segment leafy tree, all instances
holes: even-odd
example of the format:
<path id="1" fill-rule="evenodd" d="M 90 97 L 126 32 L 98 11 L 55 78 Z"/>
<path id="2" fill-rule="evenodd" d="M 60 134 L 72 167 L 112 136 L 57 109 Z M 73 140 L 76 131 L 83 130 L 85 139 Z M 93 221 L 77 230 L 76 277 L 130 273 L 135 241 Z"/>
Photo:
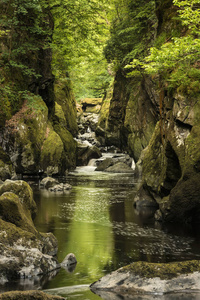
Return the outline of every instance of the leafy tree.
<path id="1" fill-rule="evenodd" d="M 53 39 L 53 69 L 56 77 L 67 77 L 68 71 L 74 84 L 74 89 L 78 98 L 79 98 L 89 93 L 95 97 L 98 85 L 99 93 L 97 94 L 102 94 L 106 86 L 106 83 L 108 79 L 108 74 L 106 71 L 105 61 L 103 57 L 102 50 L 109 32 L 109 11 L 111 7 L 110 1 L 87 0 L 54 0 L 50 0 L 50 4 L 55 23 Z M 97 70 L 102 69 L 101 76 L 94 72 L 94 65 L 98 66 Z M 104 83 L 100 89 L 102 79 Z M 93 78 L 95 78 L 93 83 Z"/>
<path id="2" fill-rule="evenodd" d="M 34 82 L 35 87 L 38 85 L 38 81 L 41 76 L 41 70 L 39 61 L 42 65 L 43 53 L 48 46 L 51 38 L 52 30 L 51 18 L 46 0 L 1 0 L 0 5 L 0 78 L 0 102 L 1 124 L 4 124 L 4 120 L 10 118 L 12 114 L 18 110 L 23 101 L 24 90 L 26 90 L 37 92 L 29 86 Z"/>
<path id="3" fill-rule="evenodd" d="M 200 27 L 200 0 L 174 0 L 173 3 L 178 8 L 179 17 L 182 22 L 184 33 L 181 37 L 172 38 L 159 47 L 154 47 L 150 48 L 150 54 L 143 61 L 134 59 L 128 67 L 132 67 L 134 70 L 129 74 L 133 76 L 136 69 L 144 69 L 147 73 L 154 74 L 160 74 L 162 81 L 164 81 L 167 88 L 176 88 L 187 93 L 195 93 L 200 91 L 199 87 L 200 73 L 199 65 L 200 53 Z"/>
<path id="4" fill-rule="evenodd" d="M 13 71 L 17 69 L 21 70 L 22 74 L 26 76 L 38 76 L 37 72 L 34 67 L 36 67 L 31 62 L 32 57 L 39 49 L 44 48 L 49 41 L 50 33 L 51 35 L 50 28 L 47 24 L 49 20 L 48 14 L 45 10 L 47 5 L 45 1 L 39 0 L 29 1 L 31 0 L 15 0 L 17 1 L 1 0 L 0 9 L 2 17 L 0 23 L 1 37 L 3 45 L 1 48 L 1 59 L 0 61 L 1 65 L 5 65 Z"/>
<path id="5" fill-rule="evenodd" d="M 111 27 L 111 38 L 109 39 L 105 48 L 105 55 L 108 61 L 114 61 L 117 68 L 124 65 L 134 58 L 138 58 L 145 54 L 147 46 L 150 43 L 154 40 L 154 34 L 156 25 L 155 6 L 155 1 L 149 0 L 137 0 L 133 1 L 129 0 L 125 0 L 121 1 L 117 0 L 115 2 L 115 16 L 113 19 Z"/>

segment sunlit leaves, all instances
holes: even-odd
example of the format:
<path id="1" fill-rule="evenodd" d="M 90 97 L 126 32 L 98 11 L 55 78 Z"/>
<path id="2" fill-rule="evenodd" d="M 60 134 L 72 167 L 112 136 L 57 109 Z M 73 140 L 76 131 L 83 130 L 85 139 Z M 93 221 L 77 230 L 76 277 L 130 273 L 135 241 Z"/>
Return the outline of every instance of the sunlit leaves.
<path id="1" fill-rule="evenodd" d="M 174 0 L 173 3 L 181 9 L 179 11 L 180 17 L 184 25 L 188 26 L 189 29 L 196 33 L 199 32 L 200 18 L 200 0 Z"/>
<path id="2" fill-rule="evenodd" d="M 109 1 L 89 0 L 90 1 L 82 0 L 55 0 L 57 1 L 50 0 L 51 9 L 54 17 L 55 27 L 54 25 L 53 46 L 53 70 L 56 77 L 66 77 L 66 71 L 70 71 L 72 81 L 74 82 L 74 88 L 77 96 L 80 97 L 86 94 L 96 90 L 96 85 L 100 84 L 99 79 L 93 70 L 93 65 L 98 65 L 99 67 L 105 75 L 103 81 L 107 80 L 107 76 L 105 62 L 102 63 L 103 59 L 103 55 L 102 53 L 105 42 L 109 35 L 109 16 L 111 5 Z M 84 90 L 86 92 L 80 92 Z M 85 71 L 85 76 L 83 75 Z"/>
<path id="3" fill-rule="evenodd" d="M 145 72 L 151 74 L 159 74 L 162 79 L 169 88 L 178 88 L 188 93 L 199 92 L 200 90 L 198 83 L 200 78 L 200 67 L 199 63 L 200 59 L 200 41 L 199 37 L 200 13 L 200 0 L 174 0 L 174 5 L 178 6 L 179 8 L 178 12 L 184 28 L 184 36 L 177 38 L 172 38 L 168 41 L 163 43 L 160 47 L 154 47 L 150 48 L 150 54 L 142 60 L 134 61 L 126 67 L 133 70 L 129 74 L 130 76 L 134 76 L 134 72 L 140 70 L 140 72 Z"/>

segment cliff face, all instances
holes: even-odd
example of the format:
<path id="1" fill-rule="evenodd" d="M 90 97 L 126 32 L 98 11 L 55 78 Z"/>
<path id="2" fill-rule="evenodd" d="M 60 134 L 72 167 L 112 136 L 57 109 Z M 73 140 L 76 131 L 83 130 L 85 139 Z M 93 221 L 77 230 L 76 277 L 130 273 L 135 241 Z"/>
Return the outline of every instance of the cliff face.
<path id="1" fill-rule="evenodd" d="M 72 135 L 77 134 L 76 115 L 76 108 L 71 88 L 69 83 L 62 83 L 62 87 L 57 84 L 55 89 L 55 81 L 51 69 L 51 64 L 52 54 L 49 44 L 51 40 L 53 28 L 53 18 L 49 10 L 46 6 L 42 6 L 42 1 L 35 2 L 23 1 L 17 7 L 14 1 L 4 1 L 0 5 L 0 11 L 4 23 L 0 31 L 0 80 L 0 112 L 1 116 L 0 131 L 0 142 L 1 152 L 0 161 L 3 171 L 0 175 L 2 179 L 9 178 L 13 173 L 28 174 L 37 174 L 40 172 L 51 174 L 64 174 L 66 170 L 75 167 L 75 153 L 76 145 Z M 5 152 L 8 158 L 5 161 Z"/>
<path id="2" fill-rule="evenodd" d="M 127 79 L 119 70 L 115 80 L 113 95 L 110 103 L 108 120 L 106 128 L 106 141 L 107 145 L 115 145 L 129 152 L 135 160 L 137 162 L 140 156 L 141 152 L 148 144 L 155 127 L 155 125 L 159 117 L 158 115 L 159 109 L 159 101 L 158 92 L 155 85 L 151 79 L 147 77 L 140 79 L 141 78 Z"/>
<path id="3" fill-rule="evenodd" d="M 199 95 L 193 98 L 176 93 L 170 98 L 166 97 L 164 101 L 164 120 L 158 122 L 149 144 L 143 152 L 140 159 L 140 167 L 142 167 L 142 184 L 135 199 L 136 205 L 141 206 L 145 205 L 157 204 L 159 210 L 156 213 L 156 219 L 168 221 L 191 222 L 197 222 L 199 213 L 200 205 L 199 198 L 200 194 L 199 183 L 199 166 L 200 156 L 198 151 L 200 140 L 199 113 L 200 103 Z"/>
<path id="4" fill-rule="evenodd" d="M 194 94 L 180 92 L 180 89 L 172 89 L 170 92 L 160 80 L 159 75 L 153 77 L 145 75 L 142 77 L 136 76 L 128 79 L 122 71 L 118 71 L 116 75 L 113 95 L 110 104 L 108 120 L 105 126 L 106 144 L 115 144 L 123 149 L 126 149 L 134 158 L 137 163 L 137 170 L 139 175 L 141 175 L 141 185 L 135 198 L 135 205 L 139 208 L 146 206 L 153 206 L 158 207 L 155 216 L 156 220 L 187 222 L 197 222 L 200 208 L 199 167 L 200 162 L 199 149 L 200 138 L 199 115 L 200 95 L 198 91 Z M 160 40 L 165 39 L 176 30 L 180 32 L 180 24 L 175 21 L 172 17 L 176 14 L 176 10 L 171 1 L 155 1 L 155 9 L 157 20 L 154 37 L 155 37 L 154 43 L 159 43 Z M 160 82 L 163 87 L 162 91 L 160 88 Z"/>

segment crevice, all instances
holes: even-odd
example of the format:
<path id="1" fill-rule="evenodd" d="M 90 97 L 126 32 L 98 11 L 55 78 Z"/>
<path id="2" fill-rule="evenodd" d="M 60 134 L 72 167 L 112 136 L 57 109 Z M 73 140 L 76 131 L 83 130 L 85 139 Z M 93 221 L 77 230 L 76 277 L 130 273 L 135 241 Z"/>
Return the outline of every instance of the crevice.
<path id="1" fill-rule="evenodd" d="M 161 193 L 162 197 L 167 196 L 169 195 L 170 191 L 174 188 L 178 181 L 181 177 L 182 174 L 181 169 L 179 162 L 178 156 L 176 154 L 170 143 L 171 142 L 168 142 L 165 150 L 166 162 L 167 165 L 166 170 L 166 176 L 161 189 Z"/>

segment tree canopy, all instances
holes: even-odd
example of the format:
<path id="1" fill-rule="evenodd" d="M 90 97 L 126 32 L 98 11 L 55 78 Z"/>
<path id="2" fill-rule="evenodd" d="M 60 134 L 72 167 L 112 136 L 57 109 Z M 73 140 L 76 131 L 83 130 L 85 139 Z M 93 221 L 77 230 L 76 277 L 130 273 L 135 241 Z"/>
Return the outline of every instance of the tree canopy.
<path id="1" fill-rule="evenodd" d="M 109 84 L 110 77 L 107 71 L 107 64 L 103 54 L 103 48 L 106 40 L 109 35 L 109 30 L 112 6 L 112 1 L 84 0 L 49 0 L 52 13 L 54 17 L 55 24 L 53 38 L 53 69 L 56 77 L 68 77 L 68 70 L 70 74 L 70 78 L 74 84 L 75 95 L 79 98 L 89 96 L 101 96 Z"/>
<path id="2" fill-rule="evenodd" d="M 174 5 L 178 11 L 179 18 L 182 24 L 182 34 L 178 37 L 172 37 L 160 45 L 156 46 L 150 48 L 150 53 L 144 60 L 134 59 L 131 64 L 127 66 L 127 68 L 132 67 L 133 71 L 129 74 L 134 76 L 136 68 L 144 71 L 150 74 L 159 74 L 165 82 L 165 84 L 168 89 L 172 88 L 176 88 L 187 93 L 193 93 L 200 92 L 199 84 L 200 76 L 200 38 L 200 0 L 173 0 Z"/>

